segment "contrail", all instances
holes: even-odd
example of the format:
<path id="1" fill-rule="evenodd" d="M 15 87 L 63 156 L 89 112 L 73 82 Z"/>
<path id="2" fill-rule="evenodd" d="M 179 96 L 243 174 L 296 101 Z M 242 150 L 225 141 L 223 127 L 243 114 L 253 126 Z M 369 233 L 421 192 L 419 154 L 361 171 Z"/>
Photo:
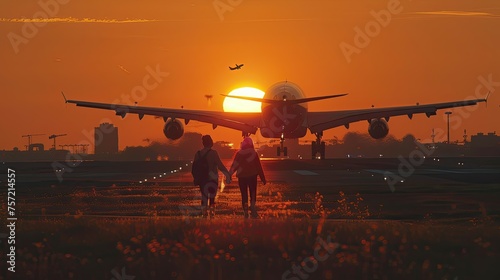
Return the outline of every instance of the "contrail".
<path id="1" fill-rule="evenodd" d="M 85 18 L 81 18 L 67 17 L 65 18 L 0 18 L 0 22 L 13 23 L 102 23 L 113 24 L 136 23 L 164 22 L 168 22 L 170 21 L 174 22 L 181 21 L 189 21 L 187 20 L 172 20 L 150 19 L 105 19 Z"/>
<path id="2" fill-rule="evenodd" d="M 125 69 L 123 65 L 117 65 L 120 69 L 129 74 L 131 74 L 126 68 Z"/>
<path id="3" fill-rule="evenodd" d="M 269 19 L 263 18 L 265 19 L 252 19 L 234 20 L 231 22 L 282 22 L 301 21 L 318 21 L 325 20 L 327 19 L 309 18 L 267 18 Z"/>
<path id="4" fill-rule="evenodd" d="M 466 17 L 485 17 L 496 18 L 500 17 L 499 15 L 494 14 L 486 12 L 461 11 L 422 11 L 420 12 L 406 13 L 406 15 L 435 16 L 445 16 Z"/>
<path id="5" fill-rule="evenodd" d="M 442 15 L 461 16 L 497 16 L 495 15 L 490 13 L 482 12 L 459 11 L 429 11 L 427 12 L 416 12 L 413 14 L 428 15 Z"/>

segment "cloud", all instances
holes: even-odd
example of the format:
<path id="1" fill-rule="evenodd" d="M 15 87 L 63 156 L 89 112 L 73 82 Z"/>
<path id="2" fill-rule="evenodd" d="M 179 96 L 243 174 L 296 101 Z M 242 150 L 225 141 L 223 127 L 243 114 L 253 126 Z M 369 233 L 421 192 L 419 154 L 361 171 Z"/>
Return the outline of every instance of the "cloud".
<path id="1" fill-rule="evenodd" d="M 0 18 L 0 22 L 15 23 L 105 23 L 112 24 L 135 23 L 140 23 L 157 22 L 164 21 L 166 20 L 148 19 L 125 19 L 121 20 L 117 19 L 103 19 L 85 18 L 81 18 L 68 17 L 64 18 Z"/>
<path id="2" fill-rule="evenodd" d="M 266 19 L 255 19 L 239 20 L 235 20 L 235 22 L 279 22 L 298 21 L 318 21 L 321 19 L 309 18 L 270 18 Z"/>
<path id="3" fill-rule="evenodd" d="M 415 12 L 411 14 L 422 15 L 426 15 L 447 16 L 455 16 L 474 17 L 497 17 L 499 16 L 491 13 L 483 12 L 459 11 L 430 11 L 424 12 L 426 11 L 422 12 Z"/>

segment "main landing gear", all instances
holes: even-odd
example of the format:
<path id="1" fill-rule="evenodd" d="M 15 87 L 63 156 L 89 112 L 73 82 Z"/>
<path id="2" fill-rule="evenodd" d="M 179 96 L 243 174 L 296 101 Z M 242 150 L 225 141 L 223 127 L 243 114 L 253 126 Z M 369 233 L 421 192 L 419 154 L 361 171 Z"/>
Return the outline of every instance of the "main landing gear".
<path id="1" fill-rule="evenodd" d="M 280 139 L 280 145 L 281 146 L 277 147 L 277 155 L 278 157 L 281 156 L 281 152 L 283 152 L 283 156 L 286 157 L 288 156 L 288 151 L 287 147 L 284 147 L 284 135 L 282 132 Z"/>
<path id="2" fill-rule="evenodd" d="M 321 141 L 322 135 L 323 137 L 323 132 L 317 132 L 319 133 L 315 133 L 316 137 L 316 141 L 312 142 L 311 152 L 312 150 L 312 159 L 325 159 L 325 142 Z"/>

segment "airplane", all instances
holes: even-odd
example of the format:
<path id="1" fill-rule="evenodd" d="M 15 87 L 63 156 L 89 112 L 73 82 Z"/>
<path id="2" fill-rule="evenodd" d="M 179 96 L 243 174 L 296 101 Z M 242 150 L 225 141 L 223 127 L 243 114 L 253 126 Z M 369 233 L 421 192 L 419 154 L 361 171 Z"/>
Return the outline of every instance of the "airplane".
<path id="1" fill-rule="evenodd" d="M 487 98 L 440 103 L 391 107 L 348 110 L 309 112 L 306 103 L 316 101 L 344 96 L 348 93 L 307 98 L 302 90 L 298 85 L 288 81 L 283 81 L 272 85 L 266 92 L 263 98 L 232 96 L 223 95 L 229 98 L 234 98 L 262 102 L 261 112 L 228 112 L 201 110 L 191 110 L 168 108 L 150 107 L 71 100 L 66 100 L 63 94 L 66 103 L 73 103 L 78 106 L 109 110 L 115 111 L 116 115 L 123 118 L 128 114 L 137 114 L 140 120 L 146 115 L 163 118 L 164 122 L 163 133 L 168 139 L 175 140 L 181 138 L 184 132 L 184 125 L 188 125 L 189 121 L 193 120 L 212 124 L 213 129 L 219 126 L 241 131 L 243 136 L 255 135 L 258 129 L 264 138 L 274 138 L 280 140 L 280 145 L 277 149 L 277 156 L 288 155 L 287 147 L 283 146 L 285 139 L 294 139 L 304 137 L 308 131 L 316 136 L 316 140 L 311 142 L 312 158 L 325 159 L 325 144 L 322 140 L 323 132 L 328 129 L 344 126 L 348 129 L 350 124 L 359 121 L 368 121 L 368 133 L 372 138 L 381 139 L 388 135 L 389 129 L 388 122 L 391 117 L 407 115 L 411 120 L 414 114 L 425 114 L 428 118 L 436 114 L 437 110 L 449 108 L 475 105 L 480 102 L 486 102 Z M 183 119 L 184 123 L 178 120 Z"/>
<path id="2" fill-rule="evenodd" d="M 235 67 L 230 67 L 229 65 L 229 69 L 232 70 L 237 70 L 241 69 L 242 66 L 244 66 L 244 64 L 235 64 Z"/>

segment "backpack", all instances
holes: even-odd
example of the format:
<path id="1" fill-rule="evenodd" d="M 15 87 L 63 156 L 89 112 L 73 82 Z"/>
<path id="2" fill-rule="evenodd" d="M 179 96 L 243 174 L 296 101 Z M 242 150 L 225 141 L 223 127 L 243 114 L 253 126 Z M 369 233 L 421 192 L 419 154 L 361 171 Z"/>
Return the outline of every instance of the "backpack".
<path id="1" fill-rule="evenodd" d="M 196 152 L 198 153 L 198 159 L 193 162 L 192 167 L 192 172 L 191 172 L 194 179 L 194 185 L 201 185 L 199 186 L 206 184 L 209 180 L 209 166 L 207 158 L 208 153 L 212 150 L 209 149 L 202 157 L 200 151 Z"/>

